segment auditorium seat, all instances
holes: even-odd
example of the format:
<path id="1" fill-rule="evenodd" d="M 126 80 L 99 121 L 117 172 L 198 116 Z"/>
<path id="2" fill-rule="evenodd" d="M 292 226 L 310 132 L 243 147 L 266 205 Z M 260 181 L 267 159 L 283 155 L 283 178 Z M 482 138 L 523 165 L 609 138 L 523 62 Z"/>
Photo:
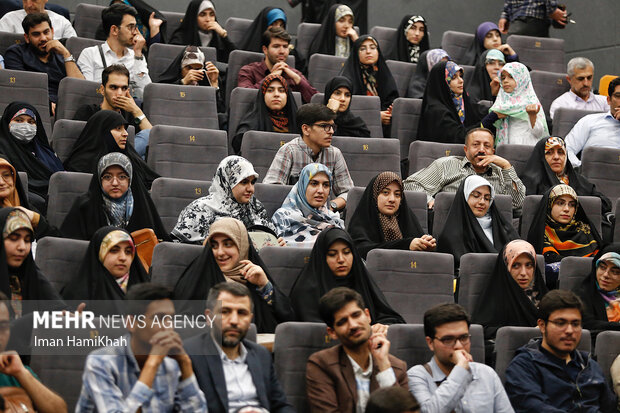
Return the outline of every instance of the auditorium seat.
<path id="1" fill-rule="evenodd" d="M 79 275 L 80 266 L 85 256 L 90 241 L 48 236 L 37 241 L 35 261 L 41 271 L 59 293 L 67 283 Z"/>
<path id="2" fill-rule="evenodd" d="M 250 131 L 245 132 L 241 148 L 241 152 L 246 159 L 251 162 L 255 170 L 259 175 L 259 182 L 262 182 L 278 150 L 286 143 L 300 135 L 295 134 L 257 131 Z"/>
<path id="3" fill-rule="evenodd" d="M 351 100 L 350 107 L 350 111 L 363 119 L 370 132 L 370 137 L 377 138 L 383 138 L 383 130 L 381 122 L 381 104 L 379 96 L 372 96 L 354 95 Z M 324 93 L 317 93 L 311 97 L 311 103 L 323 104 Z M 346 136 L 344 135 L 340 135 L 338 130 L 336 129 L 334 136 Z"/>
<path id="4" fill-rule="evenodd" d="M 75 10 L 73 25 L 78 36 L 85 38 L 95 39 L 98 28 L 102 23 L 101 13 L 105 8 L 107 6 L 84 3 L 80 3 L 76 5 Z"/>
<path id="5" fill-rule="evenodd" d="M 559 274 L 559 289 L 575 291 L 580 287 L 582 282 L 590 273 L 592 266 L 592 257 L 565 257 L 561 260 Z"/>
<path id="6" fill-rule="evenodd" d="M 59 82 L 58 97 L 58 103 L 56 109 L 56 114 L 55 118 L 57 121 L 61 119 L 73 119 L 78 109 L 83 105 L 88 105 L 101 104 L 103 100 L 103 95 L 100 88 L 101 84 L 100 82 L 65 77 Z"/>
<path id="7" fill-rule="evenodd" d="M 529 36 L 515 35 L 509 35 L 505 42 L 511 46 L 519 56 L 519 61 L 532 70 L 537 70 L 561 73 L 566 70 L 564 46 L 565 40 L 557 38 L 545 38 Z"/>
<path id="8" fill-rule="evenodd" d="M 161 177 L 154 180 L 151 189 L 151 197 L 156 207 L 166 231 L 170 232 L 174 227 L 182 210 L 194 200 L 204 196 L 208 195 L 211 182 L 204 180 L 191 180 Z"/>
<path id="9" fill-rule="evenodd" d="M 518 176 L 521 176 L 525 171 L 525 167 L 533 152 L 534 146 L 530 145 L 510 144 L 502 144 L 496 147 L 496 155 L 501 157 L 507 159 L 514 168 Z"/>
<path id="10" fill-rule="evenodd" d="M 269 273 L 278 287 L 286 296 L 290 295 L 291 289 L 305 265 L 309 260 L 311 252 L 311 248 L 306 248 L 291 246 L 281 247 L 277 245 L 272 247 L 265 247 L 260 250 L 260 256 L 265 265 L 269 269 Z"/>
<path id="11" fill-rule="evenodd" d="M 396 54 L 394 50 L 395 46 L 393 39 L 394 40 L 397 30 L 396 28 L 380 26 L 373 26 L 370 30 L 369 34 L 376 39 L 378 43 L 382 53 L 386 59 L 390 58 L 395 57 Z"/>
<path id="12" fill-rule="evenodd" d="M 460 144 L 450 144 L 416 140 L 409 145 L 409 175 L 427 167 L 434 161 L 440 158 L 450 156 L 465 156 L 464 149 L 464 145 Z"/>
<path id="13" fill-rule="evenodd" d="M 386 63 L 390 71 L 396 82 L 398 90 L 399 96 L 403 97 L 406 96 L 411 77 L 415 73 L 417 65 L 413 63 L 403 62 L 395 60 L 386 60 Z"/>
<path id="14" fill-rule="evenodd" d="M 620 353 L 620 331 L 613 331 L 609 330 L 600 332 L 596 337 L 595 352 L 596 359 L 602 370 L 604 375 L 607 380 L 608 384 L 611 383 L 611 375 L 610 370 L 611 366 Z"/>
<path id="15" fill-rule="evenodd" d="M 55 227 L 60 228 L 66 216 L 70 210 L 75 200 L 82 194 L 87 192 L 93 174 L 77 172 L 58 171 L 52 175 L 49 182 L 48 193 L 48 200 L 47 219 L 50 225 Z"/>
<path id="16" fill-rule="evenodd" d="M 345 160 L 351 177 L 355 185 L 360 186 L 366 186 L 374 176 L 384 171 L 392 171 L 400 175 L 400 165 L 399 142 L 397 139 L 387 138 L 366 138 L 344 137 L 334 137 L 332 141 L 332 145 L 340 149 Z"/>
<path id="17" fill-rule="evenodd" d="M 201 245 L 193 245 L 169 242 L 161 242 L 154 247 L 153 254 L 153 258 L 151 268 L 151 282 L 165 286 L 169 288 L 173 288 L 185 270 L 194 259 L 199 256 L 204 247 Z"/>
<path id="18" fill-rule="evenodd" d="M 588 178 L 591 183 L 595 184 L 598 190 L 611 199 L 615 199 L 620 197 L 620 148 L 615 148 L 595 147 L 591 146 L 585 148 L 582 153 L 582 158 L 581 173 Z"/>
<path id="19" fill-rule="evenodd" d="M 101 40 L 96 40 L 93 38 L 72 37 L 67 38 L 66 47 L 74 57 L 76 61 L 80 58 L 79 57 L 84 49 L 89 47 L 101 45 L 105 42 Z"/>
<path id="20" fill-rule="evenodd" d="M 583 117 L 590 114 L 601 113 L 597 111 L 593 111 L 576 109 L 563 108 L 559 108 L 554 112 L 553 127 L 553 135 L 555 136 L 566 137 L 576 123 Z"/>
<path id="21" fill-rule="evenodd" d="M 24 42 L 24 38 L 23 34 L 8 32 L 0 31 L 0 55 L 4 56 L 7 49 L 11 46 L 15 44 L 20 44 Z"/>
<path id="22" fill-rule="evenodd" d="M 48 138 L 48 140 L 51 136 L 52 128 L 49 108 L 48 77 L 46 73 L 38 73 L 32 72 L 4 69 L 0 71 L 0 113 L 3 113 L 6 107 L 11 103 L 15 101 L 27 102 L 36 108 L 40 116 Z"/>
<path id="23" fill-rule="evenodd" d="M 564 93 L 570 90 L 570 85 L 566 78 L 566 73 L 558 73 L 539 70 L 532 70 L 530 74 L 532 85 L 541 104 L 545 114 L 548 119 L 550 118 L 550 106 L 555 99 Z"/>
<path id="24" fill-rule="evenodd" d="M 308 65 L 308 82 L 318 91 L 325 91 L 325 86 L 329 80 L 336 76 L 338 76 L 347 58 L 335 56 L 315 53 L 310 57 Z"/>
<path id="25" fill-rule="evenodd" d="M 446 51 L 453 61 L 460 64 L 470 46 L 474 39 L 474 34 L 448 30 L 442 34 L 441 48 Z"/>
<path id="26" fill-rule="evenodd" d="M 293 186 L 291 185 L 268 184 L 262 183 L 257 183 L 255 186 L 255 191 L 254 196 L 262 203 L 266 210 L 267 215 L 271 218 L 275 211 L 281 207 L 286 197 Z"/>

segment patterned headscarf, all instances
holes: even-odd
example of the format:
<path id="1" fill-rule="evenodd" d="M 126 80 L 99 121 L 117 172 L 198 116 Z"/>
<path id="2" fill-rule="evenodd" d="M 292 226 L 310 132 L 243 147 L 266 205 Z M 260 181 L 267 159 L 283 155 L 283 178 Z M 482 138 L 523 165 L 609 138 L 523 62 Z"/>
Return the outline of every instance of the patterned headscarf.
<path id="1" fill-rule="evenodd" d="M 352 10 L 349 6 L 342 4 L 337 7 L 335 14 L 335 21 L 337 21 L 341 19 L 341 18 L 350 15 L 353 19 L 354 15 Z"/>
<path id="2" fill-rule="evenodd" d="M 347 37 L 341 37 L 337 35 L 335 37 L 335 56 L 346 57 L 350 56 L 351 40 Z M 350 7 L 346 5 L 339 5 L 336 10 L 334 16 L 334 24 L 339 21 L 343 17 L 350 15 L 353 20 L 354 18 L 354 14 Z"/>
<path id="3" fill-rule="evenodd" d="M 115 230 L 110 232 L 106 235 L 101 243 L 99 252 L 98 256 L 100 261 L 103 265 L 105 258 L 111 249 L 113 247 L 123 242 L 128 242 L 132 248 L 133 251 L 132 254 L 135 254 L 135 245 L 133 240 L 131 236 L 127 232 L 119 230 Z"/>
<path id="4" fill-rule="evenodd" d="M 603 290 L 599 285 L 597 279 L 596 285 L 597 289 L 605 304 L 606 312 L 608 321 L 613 322 L 620 322 L 620 286 L 614 290 L 610 291 Z M 602 261 L 604 261 L 608 264 L 620 268 L 620 255 L 616 252 L 611 251 L 605 253 L 596 261 L 595 265 L 597 269 Z"/>
<path id="5" fill-rule="evenodd" d="M 98 163 L 97 169 L 103 197 L 104 209 L 111 225 L 123 228 L 126 228 L 133 213 L 134 205 L 134 200 L 131 188 L 132 176 L 133 170 L 131 162 L 127 156 L 118 152 L 112 152 L 101 157 Z M 112 198 L 104 191 L 101 183 L 101 179 L 107 169 L 112 166 L 119 166 L 129 177 L 129 182 L 127 191 L 119 198 Z"/>
<path id="6" fill-rule="evenodd" d="M 398 221 L 398 209 L 395 214 L 391 216 L 385 215 L 379 211 L 379 219 L 384 237 L 386 241 L 398 240 L 403 238 Z M 402 179 L 395 173 L 391 171 L 387 171 L 379 174 L 375 180 L 373 186 L 373 197 L 376 204 L 378 197 L 382 190 L 393 182 L 397 182 L 402 194 L 403 188 Z"/>
<path id="7" fill-rule="evenodd" d="M 490 61 L 500 61 L 504 63 L 505 63 L 505 59 L 504 54 L 500 51 L 496 49 L 492 49 L 487 52 L 485 63 L 489 62 Z"/>
<path id="8" fill-rule="evenodd" d="M 273 125 L 274 131 L 279 132 L 289 132 L 289 119 L 284 110 L 276 111 L 267 108 L 271 120 Z M 284 96 L 286 97 L 288 93 L 288 85 L 286 81 L 282 76 L 275 74 L 270 74 L 264 78 L 261 84 L 261 92 L 264 97 L 270 85 L 273 81 L 277 81 L 281 82 L 284 88 L 285 92 Z"/>
<path id="9" fill-rule="evenodd" d="M 528 257 L 536 267 L 536 253 L 534 248 L 528 241 L 517 239 L 508 243 L 505 248 L 503 258 L 509 274 L 513 263 L 520 256 L 524 254 L 528 256 Z M 534 286 L 536 277 L 534 276 L 528 286 L 524 290 L 527 297 L 536 305 L 538 304 L 540 294 L 534 291 Z"/>
<path id="10" fill-rule="evenodd" d="M 552 149 L 556 147 L 562 148 L 567 155 L 567 151 L 565 142 L 562 138 L 558 137 L 548 137 L 545 142 L 545 154 Z M 562 167 L 562 171 L 560 174 L 556 174 L 557 178 L 562 182 L 567 185 L 569 185 L 569 181 L 568 176 L 565 171 L 566 171 L 566 163 L 569 157 L 565 155 L 564 163 Z"/>
<path id="11" fill-rule="evenodd" d="M 370 66 L 361 63 L 361 61 L 359 62 L 363 81 L 366 87 L 366 95 L 371 96 L 379 96 L 377 88 L 377 79 L 376 72 L 379 70 L 376 64 Z M 367 39 L 363 40 L 371 40 L 378 48 L 378 44 L 377 40 L 370 36 L 367 36 Z M 359 44 L 361 48 L 363 42 Z M 356 52 L 359 53 L 359 48 Z"/>
<path id="12" fill-rule="evenodd" d="M 11 119 L 11 121 L 18 117 L 22 115 L 27 115 L 33 118 L 34 121 L 38 120 L 34 112 L 30 109 L 26 108 L 21 108 L 23 109 L 18 110 Z"/>
<path id="13" fill-rule="evenodd" d="M 450 83 L 458 72 L 463 76 L 463 69 L 455 63 L 451 61 L 446 62 L 445 75 L 445 79 L 450 91 L 450 93 L 461 123 L 465 122 L 465 112 L 463 96 L 462 94 L 458 95 L 453 92 L 450 88 Z"/>
<path id="14" fill-rule="evenodd" d="M 7 218 L 3 229 L 2 238 L 5 239 L 11 234 L 20 229 L 25 229 L 29 230 L 34 235 L 32 224 L 27 215 L 22 210 L 16 209 L 9 213 Z"/>
<path id="15" fill-rule="evenodd" d="M 441 49 L 430 49 L 426 55 L 427 66 L 429 71 L 431 70 L 433 66 L 439 62 L 444 58 L 448 58 L 448 60 L 451 60 L 451 58 L 445 50 Z"/>
<path id="16" fill-rule="evenodd" d="M 564 184 L 559 184 L 554 187 L 551 191 L 549 196 L 548 207 L 548 211 L 547 215 L 549 219 L 554 220 L 551 216 L 551 209 L 556 199 L 564 195 L 568 195 L 572 198 L 578 203 L 578 196 L 574 189 L 568 185 Z"/>
<path id="17" fill-rule="evenodd" d="M 242 276 L 240 270 L 245 266 L 239 262 L 248 259 L 249 251 L 249 240 L 247 230 L 244 223 L 234 218 L 227 217 L 218 219 L 211 225 L 210 234 L 203 244 L 208 246 L 209 241 L 214 235 L 219 234 L 228 236 L 233 241 L 237 247 L 239 252 L 239 259 L 233 268 L 227 271 L 222 271 L 227 281 L 234 281 L 246 284 L 247 280 Z"/>
<path id="18" fill-rule="evenodd" d="M 407 33 L 412 27 L 415 23 L 423 23 L 426 29 L 426 22 L 423 16 L 415 15 L 410 18 L 407 22 L 404 28 L 404 35 L 407 39 Z M 408 42 L 408 49 L 410 61 L 415 61 L 419 58 L 420 52 L 420 44 L 413 44 Z M 429 34 L 425 32 L 425 37 Z"/>

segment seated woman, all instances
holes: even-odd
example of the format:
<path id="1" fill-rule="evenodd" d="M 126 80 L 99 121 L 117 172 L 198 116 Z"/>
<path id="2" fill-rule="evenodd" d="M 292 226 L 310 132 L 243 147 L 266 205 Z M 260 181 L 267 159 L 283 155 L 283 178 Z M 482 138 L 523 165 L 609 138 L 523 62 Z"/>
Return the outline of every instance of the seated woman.
<path id="1" fill-rule="evenodd" d="M 350 106 L 352 101 L 352 92 L 353 87 L 351 82 L 348 78 L 341 76 L 337 76 L 326 83 L 323 103 L 338 115 L 335 120 L 337 136 L 364 137 L 370 137 L 370 132 L 366 124 L 362 118 L 353 114 L 350 110 Z"/>
<path id="2" fill-rule="evenodd" d="M 528 68 L 519 62 L 512 62 L 505 65 L 500 70 L 500 89 L 493 105 L 490 109 L 490 115 L 496 116 L 490 120 L 495 123 L 497 129 L 496 138 L 496 145 L 503 144 L 513 144 L 534 145 L 543 137 L 549 135 L 547 124 L 544 112 L 532 85 Z"/>
<path id="3" fill-rule="evenodd" d="M 217 61 L 227 63 L 231 51 L 235 50 L 235 46 L 229 38 L 226 30 L 217 21 L 215 6 L 213 0 L 192 0 L 188 5 L 180 26 L 173 33 L 168 43 L 180 45 L 188 45 L 202 47 L 215 47 L 217 54 Z"/>
<path id="4" fill-rule="evenodd" d="M 384 249 L 394 249 L 432 251 L 436 245 L 435 239 L 430 235 L 424 233 L 416 217 L 409 208 L 403 190 L 403 184 L 401 178 L 394 172 L 387 171 L 379 174 L 371 180 L 364 192 L 356 209 L 353 213 L 348 228 L 356 248 L 364 259 L 370 250 L 379 248 Z"/>
<path id="5" fill-rule="evenodd" d="M 494 203 L 495 191 L 492 185 L 485 179 L 477 175 L 471 175 L 464 180 L 457 192 L 445 222 L 441 233 L 438 238 L 437 252 L 451 253 L 454 257 L 455 269 L 459 269 L 461 256 L 468 253 L 490 253 L 500 251 L 508 241 L 516 239 L 518 235 L 512 225 L 499 211 Z"/>
<path id="6" fill-rule="evenodd" d="M 528 234 L 528 240 L 534 247 L 536 252 L 545 256 L 545 273 L 547 285 L 550 289 L 557 288 L 557 283 L 561 259 L 568 256 L 583 257 L 595 256 L 601 244 L 600 235 L 578 201 L 578 196 L 573 188 L 565 184 L 559 184 L 546 191 L 539 204 Z"/>
<path id="7" fill-rule="evenodd" d="M 389 55 L 385 54 L 388 58 L 410 63 L 419 63 L 420 54 L 430 49 L 429 29 L 426 21 L 423 16 L 415 15 L 408 15 L 403 17 L 392 42 L 395 46 L 394 52 Z"/>
<path id="8" fill-rule="evenodd" d="M 505 326 L 518 326 L 533 327 L 537 325 L 539 302 L 548 291 L 543 277 L 536 263 L 536 254 L 533 246 L 524 240 L 517 239 L 506 244 L 497 257 L 493 273 L 478 299 L 472 315 L 472 323 L 481 324 L 484 328 L 485 339 L 491 341 L 491 350 L 498 328 Z"/>
<path id="9" fill-rule="evenodd" d="M 309 260 L 295 281 L 290 294 L 290 298 L 298 320 L 310 322 L 321 322 L 318 306 L 321 297 L 335 287 L 349 287 L 362 295 L 365 305 L 369 309 L 372 323 L 390 324 L 405 323 L 404 319 L 392 308 L 368 271 L 362 258 L 359 254 L 350 235 L 342 229 L 333 227 L 325 229 L 318 237 L 311 253 Z"/>
<path id="10" fill-rule="evenodd" d="M 312 247 L 320 232 L 327 227 L 334 226 L 344 229 L 344 223 L 340 218 L 339 214 L 328 209 L 326 205 L 328 200 L 332 183 L 332 175 L 328 168 L 322 164 L 314 163 L 306 165 L 300 172 L 299 180 L 292 188 L 280 208 L 274 213 L 272 220 L 276 228 L 277 235 L 285 240 L 288 245 Z"/>
<path id="11" fill-rule="evenodd" d="M 311 56 L 316 53 L 348 58 L 353 47 L 353 43 L 357 40 L 359 36 L 354 28 L 354 16 L 353 12 L 349 6 L 342 4 L 334 4 L 330 8 L 328 13 L 322 23 L 320 29 L 310 45 L 308 56 Z"/>
<path id="12" fill-rule="evenodd" d="M 477 62 L 471 79 L 468 85 L 466 85 L 471 101 L 475 103 L 479 102 L 480 100 L 495 101 L 500 88 L 499 71 L 506 63 L 504 56 L 499 50 L 491 49 L 482 53 Z"/>
<path id="13" fill-rule="evenodd" d="M 399 97 L 398 91 L 395 80 L 390 71 L 380 50 L 377 40 L 369 35 L 362 35 L 354 43 L 352 52 L 346 61 L 340 74 L 352 81 L 353 87 L 352 93 L 356 95 L 379 96 L 381 103 L 381 120 L 383 125 L 391 125 L 391 120 L 392 102 Z"/>
<path id="14" fill-rule="evenodd" d="M 240 154 L 243 135 L 246 131 L 264 131 L 284 133 L 297 133 L 296 115 L 297 107 L 295 100 L 289 87 L 286 80 L 282 76 L 275 74 L 270 74 L 263 79 L 254 104 L 252 108 L 241 120 L 235 132 L 232 142 L 232 146 L 236 153 Z"/>
<path id="15" fill-rule="evenodd" d="M 463 74 L 463 69 L 451 61 L 440 61 L 430 71 L 423 98 L 422 111 L 418 129 L 418 139 L 448 143 L 464 143 L 467 129 L 480 123 L 480 117 L 476 106 L 470 99 L 464 87 Z"/>
<path id="16" fill-rule="evenodd" d="M 26 172 L 28 176 L 28 189 L 31 201 L 38 210 L 45 214 L 45 202 L 48 193 L 49 179 L 54 172 L 63 170 L 63 164 L 50 146 L 41 118 L 36 108 L 28 103 L 18 102 L 13 102 L 6 107 L 0 121 L 0 153 L 6 155 L 16 170 Z"/>
<path id="17" fill-rule="evenodd" d="M 483 22 L 478 27 L 476 31 L 475 36 L 461 63 L 467 65 L 475 65 L 481 55 L 487 50 L 495 49 L 499 51 L 504 55 L 507 62 L 511 62 L 518 61 L 518 56 L 512 48 L 507 44 L 502 44 L 501 34 L 499 28 L 496 23 L 490 22 Z"/>
<path id="18" fill-rule="evenodd" d="M 416 69 L 411 78 L 409 83 L 406 97 L 413 98 L 422 99 L 425 91 L 430 70 L 439 62 L 452 60 L 445 50 L 441 49 L 431 49 L 421 53 L 418 59 Z"/>
<path id="19" fill-rule="evenodd" d="M 69 156 L 64 162 L 65 170 L 70 171 L 93 173 L 93 167 L 103 155 L 113 152 L 119 152 L 127 156 L 131 162 L 134 173 L 131 178 L 141 181 L 149 191 L 152 183 L 159 175 L 149 167 L 127 140 L 128 136 L 126 129 L 127 123 L 121 114 L 114 111 L 102 110 L 90 117 L 80 135 L 75 143 Z"/>
<path id="20" fill-rule="evenodd" d="M 238 49 L 262 53 L 262 37 L 264 32 L 271 27 L 281 27 L 286 29 L 287 21 L 286 13 L 281 8 L 271 7 L 264 7 L 253 21 L 251 25 L 247 30 L 242 40 L 236 45 Z"/>
<path id="21" fill-rule="evenodd" d="M 231 217 L 241 221 L 248 228 L 257 225 L 265 226 L 275 232 L 275 228 L 262 204 L 254 195 L 254 186 L 259 176 L 255 171 L 252 164 L 244 158 L 237 156 L 228 156 L 221 161 L 215 173 L 207 196 L 196 199 L 183 209 L 171 234 L 173 238 L 185 243 L 195 243 L 202 244 L 209 234 L 211 225 L 218 219 L 222 217 Z"/>
<path id="22" fill-rule="evenodd" d="M 249 240 L 247 230 L 242 222 L 233 218 L 220 218 L 212 224 L 209 236 L 205 241 L 203 251 L 185 270 L 178 281 L 174 289 L 174 300 L 196 300 L 192 303 L 188 303 L 178 311 L 182 313 L 191 312 L 197 314 L 202 314 L 204 310 L 204 304 L 210 288 L 216 284 L 224 281 L 244 283 L 248 286 L 252 295 L 254 320 L 258 333 L 273 333 L 278 323 L 295 320 L 294 314 L 288 297 L 282 293 L 269 275 L 267 269 Z"/>
<path id="23" fill-rule="evenodd" d="M 96 231 L 93 235 L 81 264 L 80 269 L 76 276 L 66 284 L 61 293 L 65 300 L 73 300 L 86 303 L 86 308 L 98 314 L 122 314 L 122 304 L 114 304 L 114 301 L 123 300 L 128 289 L 133 285 L 151 281 L 139 259 L 136 259 L 136 249 L 133 239 L 128 231 L 112 226 L 106 226 Z"/>
<path id="24" fill-rule="evenodd" d="M 579 295 L 584 305 L 583 322 L 583 327 L 589 329 L 593 335 L 606 330 L 620 330 L 620 244 L 616 243 L 606 246 L 592 259 L 592 270 L 575 292 Z"/>
<path id="25" fill-rule="evenodd" d="M 61 227 L 61 233 L 67 238 L 90 240 L 99 229 L 106 226 L 112 226 L 124 229 L 131 232 L 146 228 L 153 229 L 158 239 L 168 240 L 169 238 L 151 198 L 143 184 L 137 179 L 131 162 L 126 155 L 116 152 L 112 152 L 100 158 L 97 164 L 97 170 L 91 180 L 88 191 L 76 198 Z"/>

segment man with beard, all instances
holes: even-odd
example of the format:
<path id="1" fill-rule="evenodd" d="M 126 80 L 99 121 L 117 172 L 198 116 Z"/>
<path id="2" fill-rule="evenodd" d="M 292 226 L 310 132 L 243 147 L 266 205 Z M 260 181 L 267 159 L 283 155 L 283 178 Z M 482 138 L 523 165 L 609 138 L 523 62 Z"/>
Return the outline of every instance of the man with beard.
<path id="1" fill-rule="evenodd" d="M 48 88 L 53 115 L 58 97 L 58 89 L 60 81 L 67 76 L 75 78 L 84 79 L 72 55 L 62 43 L 54 38 L 54 31 L 50 17 L 47 13 L 34 13 L 26 15 L 22 22 L 24 33 L 25 43 L 15 44 L 9 47 L 5 54 L 5 67 L 8 69 L 44 73 L 48 74 Z"/>
<path id="2" fill-rule="evenodd" d="M 538 326 L 542 334 L 542 339 L 531 340 L 528 344 L 517 350 L 516 355 L 506 370 L 506 389 L 515 412 L 616 412 L 616 399 L 607 384 L 606 379 L 599 364 L 590 358 L 588 353 L 576 349 L 581 338 L 582 326 L 583 306 L 580 300 L 574 293 L 564 290 L 553 290 L 545 295 L 539 304 L 539 313 Z"/>
<path id="3" fill-rule="evenodd" d="M 287 401 L 286 397 L 279 383 L 272 363 L 271 354 L 262 346 L 244 339 L 253 319 L 252 302 L 249 289 L 244 285 L 236 282 L 223 282 L 211 287 L 207 299 L 206 318 L 212 323 L 209 331 L 187 340 L 185 347 L 192 361 L 199 385 L 206 397 L 209 412 L 225 413 L 234 412 L 248 406 L 260 411 L 267 411 L 273 413 L 287 413 L 296 411 Z"/>
<path id="4" fill-rule="evenodd" d="M 338 287 L 331 290 L 320 299 L 319 306 L 320 316 L 327 325 L 327 332 L 331 339 L 340 341 L 339 345 L 314 353 L 308 360 L 306 374 L 306 386 L 308 402 L 313 412 L 364 412 L 371 393 L 375 390 L 396 385 L 408 390 L 408 383 L 406 371 L 406 363 L 389 354 L 390 344 L 385 335 L 385 331 L 372 331 L 370 312 L 366 307 L 360 294 L 353 290 L 345 287 Z"/>

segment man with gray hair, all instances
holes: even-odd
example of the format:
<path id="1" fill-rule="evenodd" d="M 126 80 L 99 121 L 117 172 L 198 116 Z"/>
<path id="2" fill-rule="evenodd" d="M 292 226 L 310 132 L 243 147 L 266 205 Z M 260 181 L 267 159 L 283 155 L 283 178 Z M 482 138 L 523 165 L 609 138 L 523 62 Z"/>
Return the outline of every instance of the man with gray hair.
<path id="1" fill-rule="evenodd" d="M 550 115 L 553 120 L 555 109 L 562 108 L 575 109 L 607 112 L 609 108 L 606 97 L 599 95 L 592 94 L 592 86 L 594 71 L 594 65 L 589 59 L 582 57 L 575 57 L 568 62 L 567 67 L 567 74 L 566 78 L 570 85 L 570 90 L 557 98 L 552 103 L 550 109 Z"/>

